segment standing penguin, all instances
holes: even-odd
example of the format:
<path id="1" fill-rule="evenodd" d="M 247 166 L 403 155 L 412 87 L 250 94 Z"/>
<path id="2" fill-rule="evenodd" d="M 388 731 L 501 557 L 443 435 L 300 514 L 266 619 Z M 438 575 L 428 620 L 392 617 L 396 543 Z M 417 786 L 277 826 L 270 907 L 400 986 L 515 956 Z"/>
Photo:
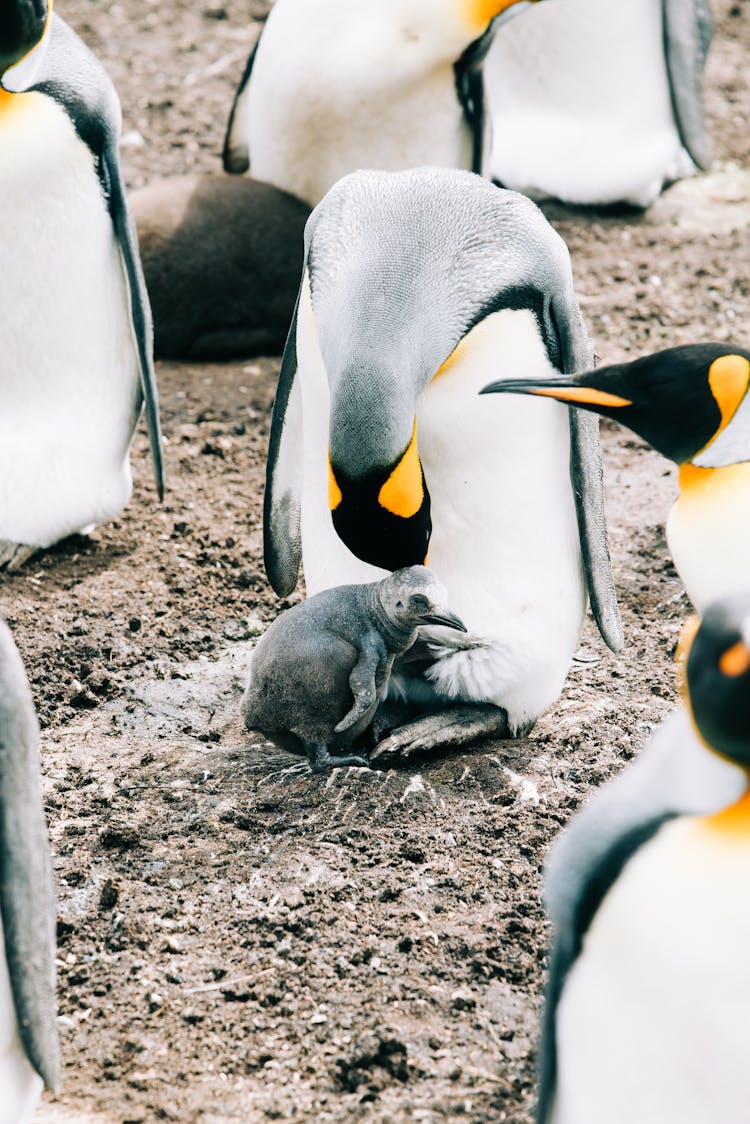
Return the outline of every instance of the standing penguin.
<path id="1" fill-rule="evenodd" d="M 608 366 L 569 377 L 537 381 L 515 378 L 498 380 L 482 391 L 518 393 L 557 399 L 617 420 L 650 442 L 656 450 L 679 465 L 680 494 L 667 520 L 667 540 L 677 569 L 698 612 L 719 597 L 746 589 L 750 578 L 750 352 L 727 343 L 708 343 L 667 349 L 629 363 Z"/>
<path id="2" fill-rule="evenodd" d="M 246 67 L 232 108 L 224 148 L 224 167 L 230 173 L 246 172 L 252 163 L 253 176 L 299 196 L 313 207 L 340 177 L 360 168 L 404 169 L 424 164 L 479 169 L 481 138 L 481 87 L 476 83 L 475 68 L 501 19 L 529 6 L 519 0 L 377 0 L 276 0 Z"/>
<path id="3" fill-rule="evenodd" d="M 0 1124 L 24 1124 L 31 1120 L 43 1086 L 54 1090 L 58 1085 L 59 1057 L 55 993 L 55 903 L 46 827 L 42 803 L 39 770 L 39 732 L 26 676 L 18 653 L 5 623 L 0 620 Z"/>
<path id="4" fill-rule="evenodd" d="M 614 650 L 622 644 L 606 541 L 597 427 L 552 402 L 542 418 L 519 402 L 488 410 L 478 392 L 490 373 L 522 369 L 540 380 L 591 363 L 591 350 L 575 299 L 567 249 L 533 203 L 465 171 L 418 169 L 397 173 L 358 172 L 339 182 L 312 214 L 306 230 L 305 266 L 298 304 L 288 339 L 272 418 L 264 517 L 266 571 L 277 593 L 286 596 L 295 586 L 302 557 L 308 592 L 383 577 L 385 572 L 426 561 L 447 588 L 449 602 L 467 626 L 468 634 L 421 630 L 432 657 L 421 667 L 391 680 L 409 699 L 440 711 L 425 747 L 466 739 L 466 720 L 473 734 L 498 730 L 515 735 L 527 731 L 561 689 L 580 630 L 588 589 L 603 636 Z M 470 704 L 452 715 L 444 713 L 450 703 Z"/>
<path id="5" fill-rule="evenodd" d="M 660 727 L 637 762 L 594 796 L 553 848 L 546 871 L 546 897 L 554 932 L 541 1052 L 539 1124 L 697 1124 L 718 1120 L 739 1124 L 747 1119 L 746 1055 L 750 1032 L 750 899 L 746 892 L 750 863 L 750 595 L 744 593 L 710 606 L 686 655 L 687 702 Z"/>
<path id="6" fill-rule="evenodd" d="M 552 196 L 574 204 L 608 204 L 623 202 L 646 208 L 666 184 L 710 165 L 711 154 L 702 105 L 702 79 L 713 27 L 707 0 L 567 0 L 545 5 L 509 27 L 493 42 L 483 67 L 485 99 L 490 125 L 483 171 L 505 186 L 538 198 Z"/>
<path id="7" fill-rule="evenodd" d="M 95 58 L 64 22 L 52 14 L 49 0 L 8 0 L 0 14 L 0 242 L 3 248 L 3 313 L 0 334 L 0 566 L 14 569 L 34 552 L 92 524 L 116 516 L 129 500 L 132 485 L 128 450 L 144 401 L 158 489 L 163 493 L 162 460 L 156 388 L 151 352 L 151 321 L 134 231 L 127 208 L 118 162 L 120 110 L 114 89 Z"/>

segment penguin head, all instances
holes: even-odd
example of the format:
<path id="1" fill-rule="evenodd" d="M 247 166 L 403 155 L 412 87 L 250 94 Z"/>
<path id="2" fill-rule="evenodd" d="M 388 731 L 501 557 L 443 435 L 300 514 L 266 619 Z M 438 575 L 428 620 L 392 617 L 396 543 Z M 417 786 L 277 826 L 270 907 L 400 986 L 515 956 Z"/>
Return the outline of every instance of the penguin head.
<path id="1" fill-rule="evenodd" d="M 528 308 L 532 289 L 539 298 L 540 329 L 551 350 L 557 344 L 548 309 L 536 287 L 541 268 L 560 273 L 561 300 L 573 300 L 568 251 L 532 202 L 470 173 L 451 169 L 421 168 L 398 173 L 361 171 L 340 179 L 315 209 L 307 225 L 307 264 L 315 329 L 330 393 L 328 465 L 328 497 L 334 529 L 347 548 L 366 563 L 391 570 L 426 562 L 432 526 L 430 495 L 422 464 L 417 410 L 421 394 L 449 362 L 458 347 L 484 318 L 504 308 Z M 454 441 L 462 441 L 460 405 L 455 420 Z"/>
<path id="2" fill-rule="evenodd" d="M 671 348 L 626 364 L 619 364 L 547 381 L 519 379 L 501 380 L 485 387 L 481 393 L 521 393 L 548 397 L 613 418 L 643 437 L 660 453 L 681 465 L 691 463 L 709 467 L 750 459 L 750 415 L 750 397 L 747 392 L 750 381 L 750 353 L 724 344 L 712 343 Z M 739 421 L 742 413 L 742 426 L 732 426 L 733 419 Z"/>
<path id="3" fill-rule="evenodd" d="M 724 599 L 711 605 L 704 615 L 687 652 L 685 671 L 685 686 L 693 721 L 703 741 L 714 750 L 750 769 L 750 592 Z"/>
<path id="4" fill-rule="evenodd" d="M 415 566 L 400 569 L 378 583 L 380 604 L 389 619 L 401 628 L 411 630 L 426 625 L 439 625 L 466 633 L 466 625 L 449 609 L 446 589 L 430 570 L 423 566 Z"/>
<path id="5" fill-rule="evenodd" d="M 0 7 L 0 76 L 18 63 L 37 46 L 44 34 L 52 8 L 52 0 L 5 0 Z"/>

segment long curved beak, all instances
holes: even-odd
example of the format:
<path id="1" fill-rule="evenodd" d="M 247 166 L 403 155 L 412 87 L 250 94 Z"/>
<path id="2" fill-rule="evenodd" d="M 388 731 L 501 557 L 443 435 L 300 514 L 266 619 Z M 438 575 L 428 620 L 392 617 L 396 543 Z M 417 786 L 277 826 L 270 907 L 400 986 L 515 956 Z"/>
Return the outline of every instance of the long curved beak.
<path id="1" fill-rule="evenodd" d="M 542 381 L 533 379 L 501 379 L 487 385 L 479 392 L 481 395 L 493 393 L 518 393 L 552 398 L 568 404 L 594 408 L 601 407 L 619 408 L 633 405 L 631 400 L 588 386 L 582 386 L 566 376 L 558 379 L 551 379 Z"/>
<path id="2" fill-rule="evenodd" d="M 467 629 L 465 625 L 458 616 L 448 612 L 443 613 L 437 613 L 423 618 L 423 623 L 428 624 L 440 625 L 466 633 Z"/>

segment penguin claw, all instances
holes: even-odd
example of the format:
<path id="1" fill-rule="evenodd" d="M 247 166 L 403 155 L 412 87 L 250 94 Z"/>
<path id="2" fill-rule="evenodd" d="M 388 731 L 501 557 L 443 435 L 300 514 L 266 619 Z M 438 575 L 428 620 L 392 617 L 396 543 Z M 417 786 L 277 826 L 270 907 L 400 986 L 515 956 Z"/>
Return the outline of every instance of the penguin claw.
<path id="1" fill-rule="evenodd" d="M 490 704 L 452 706 L 442 711 L 424 716 L 395 730 L 374 748 L 370 756 L 371 761 L 381 758 L 397 757 L 406 760 L 414 754 L 464 745 L 489 736 L 508 737 L 509 732 L 506 712 L 500 708 Z"/>
<path id="2" fill-rule="evenodd" d="M 9 572 L 15 572 L 30 558 L 37 552 L 37 547 L 6 541 L 8 540 L 0 540 L 0 570 L 5 569 Z"/>

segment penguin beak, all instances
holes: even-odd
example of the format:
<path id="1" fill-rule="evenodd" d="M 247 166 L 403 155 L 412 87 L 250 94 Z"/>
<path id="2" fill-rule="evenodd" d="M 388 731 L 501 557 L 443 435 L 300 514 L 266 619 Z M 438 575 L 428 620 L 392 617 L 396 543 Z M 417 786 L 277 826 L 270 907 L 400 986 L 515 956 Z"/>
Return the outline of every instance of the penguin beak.
<path id="1" fill-rule="evenodd" d="M 465 633 L 468 631 L 465 625 L 458 616 L 449 612 L 431 614 L 422 618 L 424 624 L 428 624 L 441 625 Z"/>
<path id="2" fill-rule="evenodd" d="M 621 408 L 634 405 L 631 400 L 592 387 L 579 385 L 567 378 L 543 381 L 529 379 L 501 379 L 484 387 L 479 393 L 483 395 L 493 393 L 514 393 L 548 397 L 574 406 L 589 407 L 595 410 L 602 408 Z"/>

